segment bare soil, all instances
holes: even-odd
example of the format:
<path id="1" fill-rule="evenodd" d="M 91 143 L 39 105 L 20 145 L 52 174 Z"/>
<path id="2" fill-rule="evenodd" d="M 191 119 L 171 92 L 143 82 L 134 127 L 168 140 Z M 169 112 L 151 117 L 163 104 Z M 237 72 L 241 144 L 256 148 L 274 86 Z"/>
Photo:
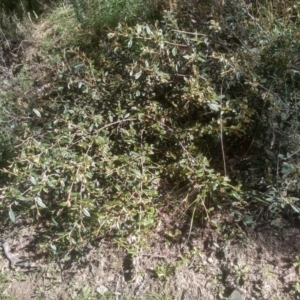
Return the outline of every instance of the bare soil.
<path id="1" fill-rule="evenodd" d="M 52 258 L 37 257 L 38 250 L 34 247 L 34 230 L 24 227 L 10 243 L 14 252 L 21 256 L 27 257 L 37 265 L 36 269 L 27 270 L 18 268 L 10 268 L 7 260 L 3 255 L 0 261 L 1 277 L 1 289 L 5 299 L 146 299 L 184 299 L 183 295 L 188 299 L 230 299 L 232 292 L 236 290 L 245 299 L 298 299 L 294 285 L 299 283 L 299 270 L 292 265 L 300 250 L 300 226 L 285 223 L 282 227 L 272 226 L 267 223 L 253 230 L 248 228 L 239 232 L 233 232 L 234 238 L 221 234 L 214 228 L 198 228 L 193 231 L 188 241 L 188 232 L 184 233 L 178 242 L 172 242 L 162 235 L 154 234 L 150 240 L 150 247 L 140 249 L 134 254 L 129 254 L 123 249 L 118 249 L 111 244 L 103 241 L 99 241 L 87 246 L 85 255 L 81 259 L 56 261 Z"/>

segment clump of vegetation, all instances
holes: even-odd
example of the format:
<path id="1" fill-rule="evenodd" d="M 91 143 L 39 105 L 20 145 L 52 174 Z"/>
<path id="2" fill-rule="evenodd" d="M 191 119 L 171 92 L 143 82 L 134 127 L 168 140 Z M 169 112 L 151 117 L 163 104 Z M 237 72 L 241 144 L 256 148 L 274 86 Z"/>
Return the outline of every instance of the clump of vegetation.
<path id="1" fill-rule="evenodd" d="M 41 11 L 42 7 L 41 2 L 38 0 L 2 0 L 0 4 L 0 9 L 6 12 L 7 13 L 12 13 L 16 14 L 20 17 L 23 17 L 28 11 L 31 12 L 38 13 Z"/>
<path id="2" fill-rule="evenodd" d="M 102 66 L 100 70 L 96 70 L 91 61 L 75 51 L 67 50 L 64 60 L 57 64 L 51 87 L 43 96 L 32 102 L 28 114 L 32 122 L 19 122 L 24 126 L 23 137 L 27 145 L 11 166 L 12 181 L 6 188 L 6 198 L 15 200 L 10 206 L 11 211 L 18 211 L 19 207 L 26 207 L 37 215 L 48 215 L 52 217 L 53 236 L 51 241 L 67 240 L 74 245 L 88 237 L 111 234 L 123 239 L 131 234 L 141 236 L 154 225 L 157 211 L 165 204 L 166 192 L 163 187 L 163 183 L 185 189 L 186 193 L 195 191 L 193 200 L 198 209 L 207 209 L 208 201 L 222 197 L 223 192 L 230 198 L 230 191 L 236 191 L 227 178 L 211 170 L 206 156 L 208 139 L 213 147 L 219 147 L 219 141 L 212 138 L 219 131 L 220 99 L 209 87 L 209 81 L 198 73 L 204 60 L 193 46 L 202 43 L 200 39 L 189 45 L 185 42 L 185 34 L 173 31 L 174 18 L 170 15 L 164 19 L 164 31 L 152 28 L 148 25 L 120 26 L 108 35 L 109 41 L 102 45 L 103 50 L 110 44 L 110 49 L 101 60 Z M 210 118 L 196 119 L 197 115 L 215 116 L 215 120 Z M 113 45 L 124 44 L 122 49 Z M 184 55 L 180 55 L 181 48 L 185 49 Z M 189 77 L 183 75 L 187 72 Z"/>
<path id="3" fill-rule="evenodd" d="M 298 95 L 298 23 L 286 17 L 276 18 L 283 12 L 258 3 L 251 5 L 242 1 L 226 2 L 222 8 L 216 1 L 209 5 L 177 1 L 173 11 L 164 11 L 155 22 L 149 18 L 155 11 L 152 6 L 144 11 L 145 1 L 93 1 L 89 2 L 70 0 L 81 27 L 76 29 L 78 40 L 62 50 L 57 48 L 54 58 L 44 60 L 49 73 L 35 91 L 17 99 L 25 109 L 21 111 L 12 106 L 9 110 L 8 121 L 15 124 L 10 133 L 18 155 L 2 171 L 9 175 L 10 180 L 2 189 L 5 199 L 1 205 L 1 212 L 8 212 L 12 221 L 20 214 L 44 220 L 49 232 L 43 236 L 54 251 L 64 248 L 78 248 L 90 239 L 100 236 L 111 236 L 121 245 L 130 246 L 133 241 L 142 240 L 156 224 L 157 218 L 161 210 L 188 212 L 192 222 L 194 218 L 209 219 L 211 211 L 218 209 L 229 211 L 235 221 L 253 222 L 251 209 L 261 208 L 262 202 L 275 215 L 287 206 L 298 213 Z M 102 32 L 93 39 L 98 48 L 91 53 L 87 51 L 85 36 L 93 32 Z M 204 22 L 198 18 L 204 10 L 211 17 Z M 16 101 L 13 94 L 8 101 Z"/>
<path id="4" fill-rule="evenodd" d="M 76 14 L 77 19 L 82 24 L 84 28 L 93 30 L 93 33 L 102 34 L 105 28 L 114 28 L 120 23 L 125 22 L 130 25 L 136 24 L 137 22 L 142 23 L 146 21 L 155 21 L 155 18 L 160 14 L 159 9 L 166 8 L 168 4 L 162 3 L 165 1 L 145 0 L 112 0 L 108 1 L 100 0 L 93 0 L 88 2 L 79 0 L 69 0 Z"/>

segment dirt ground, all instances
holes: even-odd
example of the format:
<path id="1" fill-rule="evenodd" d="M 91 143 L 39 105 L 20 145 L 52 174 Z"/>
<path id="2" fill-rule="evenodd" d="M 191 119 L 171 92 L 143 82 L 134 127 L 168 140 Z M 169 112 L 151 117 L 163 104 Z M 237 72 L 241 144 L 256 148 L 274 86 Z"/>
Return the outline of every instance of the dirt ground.
<path id="1" fill-rule="evenodd" d="M 181 235 L 180 241 L 171 241 L 165 236 L 155 234 L 151 237 L 150 247 L 140 249 L 134 255 L 116 248 L 112 245 L 103 241 L 98 241 L 86 247 L 85 255 L 79 260 L 55 261 L 51 258 L 36 255 L 37 250 L 34 246 L 34 232 L 25 227 L 21 230 L 15 238 L 9 240 L 14 253 L 28 258 L 35 263 L 37 267 L 31 269 L 11 268 L 3 253 L 0 263 L 1 274 L 0 287 L 3 299 L 152 299 L 208 299 L 300 299 L 297 289 L 299 282 L 299 271 L 294 262 L 300 262 L 300 227 L 295 225 L 281 222 L 281 226 L 272 226 L 266 223 L 253 230 L 249 228 L 242 230 L 232 238 L 228 235 L 219 233 L 215 228 L 195 228 L 188 240 L 188 231 Z"/>

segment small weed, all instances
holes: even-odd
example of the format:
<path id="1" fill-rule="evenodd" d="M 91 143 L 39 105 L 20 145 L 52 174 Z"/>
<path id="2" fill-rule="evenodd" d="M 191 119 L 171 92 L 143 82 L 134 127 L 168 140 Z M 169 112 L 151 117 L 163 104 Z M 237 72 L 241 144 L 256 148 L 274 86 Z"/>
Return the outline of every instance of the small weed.
<path id="1" fill-rule="evenodd" d="M 156 300 L 172 300 L 173 298 L 169 296 L 156 294 L 153 294 L 146 296 L 146 299 L 153 300 L 151 299 Z"/>
<path id="2" fill-rule="evenodd" d="M 13 294 L 8 291 L 7 288 L 7 282 L 9 282 L 9 278 L 5 275 L 3 269 L 0 274 L 0 290 L 1 300 L 17 300 L 13 295 Z"/>
<path id="3" fill-rule="evenodd" d="M 300 299 L 300 282 L 299 284 L 298 282 L 294 284 L 293 287 L 294 292 L 295 290 L 296 296 L 295 294 L 296 298 L 296 299 Z"/>
<path id="4" fill-rule="evenodd" d="M 300 250 L 298 253 L 294 258 L 293 262 L 293 266 L 297 269 L 299 274 L 300 274 Z"/>
<path id="5" fill-rule="evenodd" d="M 155 273 L 157 276 L 159 278 L 163 280 L 168 280 L 170 276 L 174 275 L 174 273 L 176 269 L 176 267 L 170 263 L 163 263 L 163 264 L 159 266 L 155 266 L 154 269 Z"/>
<path id="6" fill-rule="evenodd" d="M 154 271 L 157 277 L 164 280 L 168 280 L 169 278 L 175 274 L 175 272 L 179 270 L 182 266 L 192 264 L 195 259 L 200 255 L 201 251 L 198 249 L 194 248 L 179 256 L 175 261 L 162 263 L 164 264 L 157 265 L 154 267 Z"/>
<path id="7" fill-rule="evenodd" d="M 270 269 L 270 265 L 266 264 L 264 267 L 264 274 L 266 279 L 268 280 L 274 278 L 275 276 L 274 272 L 271 270 Z"/>
<path id="8" fill-rule="evenodd" d="M 235 279 L 237 284 L 241 285 L 240 286 L 244 285 L 244 284 L 247 280 L 249 271 L 249 267 L 250 266 L 246 265 L 242 267 L 237 265 L 234 265 L 234 267 L 236 279 Z"/>
<path id="9" fill-rule="evenodd" d="M 87 286 L 84 286 L 78 294 L 78 295 L 73 298 L 75 300 L 86 300 L 97 299 L 95 292 L 93 292 L 90 286 L 86 285 Z"/>

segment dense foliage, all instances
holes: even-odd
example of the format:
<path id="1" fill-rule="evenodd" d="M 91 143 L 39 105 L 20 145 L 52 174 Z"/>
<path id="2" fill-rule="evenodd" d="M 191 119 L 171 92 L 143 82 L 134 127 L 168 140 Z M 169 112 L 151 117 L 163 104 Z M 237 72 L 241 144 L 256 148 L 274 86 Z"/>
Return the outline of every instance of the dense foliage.
<path id="1" fill-rule="evenodd" d="M 66 47 L 56 52 L 55 59 L 44 58 L 48 73 L 38 87 L 16 99 L 15 94 L 7 95 L 7 105 L 2 107 L 1 114 L 9 126 L 3 128 L 2 141 L 7 149 L 14 144 L 17 155 L 12 159 L 2 159 L 5 164 L 4 173 L 10 176 L 3 189 L 3 201 L 1 211 L 9 214 L 11 220 L 22 214 L 43 220 L 50 230 L 44 236 L 55 251 L 58 244 L 75 247 L 96 236 L 111 236 L 123 244 L 142 239 L 155 225 L 162 210 L 172 213 L 177 210 L 192 212 L 191 218 L 199 217 L 208 219 L 213 209 L 226 209 L 236 221 L 252 222 L 250 209 L 260 209 L 264 202 L 268 210 L 276 214 L 288 206 L 298 213 L 299 135 L 298 131 L 299 64 L 298 23 L 291 18 L 276 18 L 282 11 L 258 3 L 252 6 L 242 1 L 227 1 L 225 6 L 178 2 L 172 11 L 166 11 L 153 23 L 154 9 L 134 19 L 144 1 L 131 1 L 136 5 L 120 6 L 120 11 L 114 8 L 117 1 L 106 2 L 106 20 L 94 13 L 93 5 L 101 5 L 102 1 L 93 1 L 89 4 L 76 0 L 70 2 L 81 25 L 78 37 L 94 35 L 89 46 L 86 40 L 82 42 L 83 48 Z M 124 18 L 117 22 L 120 12 Z M 12 105 L 17 101 L 21 102 L 19 106 Z M 289 7 L 297 14 L 296 7 Z"/>

